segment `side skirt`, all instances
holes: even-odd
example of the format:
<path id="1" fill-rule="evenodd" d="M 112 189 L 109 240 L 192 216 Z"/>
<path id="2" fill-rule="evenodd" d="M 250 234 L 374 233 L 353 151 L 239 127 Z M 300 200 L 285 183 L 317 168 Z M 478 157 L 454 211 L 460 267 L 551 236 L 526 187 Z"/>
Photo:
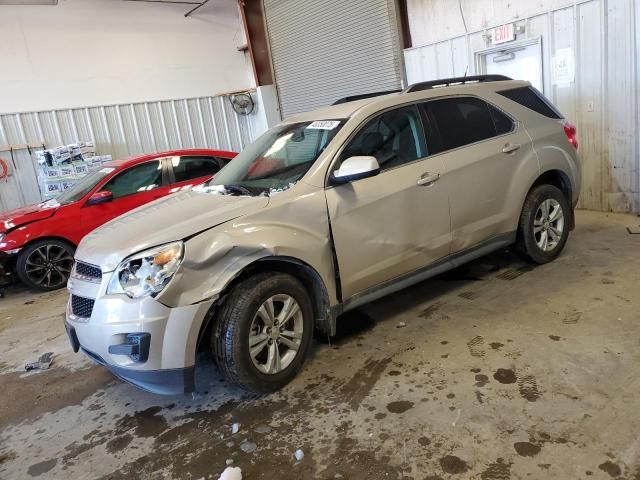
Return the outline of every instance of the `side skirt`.
<path id="1" fill-rule="evenodd" d="M 401 290 L 447 271 L 515 243 L 516 239 L 516 232 L 505 233 L 491 238 L 466 250 L 449 255 L 425 267 L 382 283 L 370 288 L 351 297 L 336 307 L 336 316 Z"/>

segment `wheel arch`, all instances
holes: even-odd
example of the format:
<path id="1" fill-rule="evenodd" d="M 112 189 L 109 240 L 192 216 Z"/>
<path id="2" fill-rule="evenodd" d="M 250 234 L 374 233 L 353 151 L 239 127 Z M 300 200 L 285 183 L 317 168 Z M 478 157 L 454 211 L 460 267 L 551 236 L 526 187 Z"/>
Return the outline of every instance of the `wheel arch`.
<path id="1" fill-rule="evenodd" d="M 247 265 L 234 276 L 220 293 L 219 298 L 210 309 L 200 328 L 197 345 L 200 347 L 207 344 L 202 341 L 210 335 L 216 314 L 220 309 L 232 289 L 245 279 L 257 274 L 266 272 L 273 273 L 286 273 L 293 276 L 301 282 L 309 294 L 312 303 L 314 315 L 314 328 L 327 335 L 335 335 L 336 327 L 335 316 L 331 308 L 328 291 L 320 274 L 311 266 L 305 262 L 294 257 L 284 256 L 267 256 L 258 259 Z"/>
<path id="2" fill-rule="evenodd" d="M 570 207 L 573 205 L 572 199 L 573 197 L 573 188 L 569 176 L 563 171 L 556 169 L 550 169 L 540 174 L 531 185 L 528 190 L 522 201 L 521 208 L 521 213 L 528 196 L 532 190 L 541 185 L 552 185 L 559 189 L 565 196 Z M 572 207 L 569 216 L 569 227 L 571 231 L 575 228 L 575 220 Z"/>
<path id="3" fill-rule="evenodd" d="M 77 245 L 73 242 L 65 237 L 53 235 L 48 235 L 44 236 L 40 236 L 32 239 L 30 239 L 22 245 L 21 250 L 22 251 L 35 243 L 46 240 L 51 240 L 60 241 L 65 243 L 72 247 L 74 251 L 77 249 Z"/>

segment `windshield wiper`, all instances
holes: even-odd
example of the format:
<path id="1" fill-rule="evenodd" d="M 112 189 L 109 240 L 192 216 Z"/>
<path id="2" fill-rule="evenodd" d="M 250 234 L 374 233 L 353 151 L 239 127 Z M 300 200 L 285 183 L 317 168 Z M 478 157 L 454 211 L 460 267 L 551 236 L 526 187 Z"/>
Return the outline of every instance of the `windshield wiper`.
<path id="1" fill-rule="evenodd" d="M 228 192 L 232 194 L 248 195 L 251 196 L 253 195 L 253 192 L 248 188 L 241 185 L 233 184 L 225 184 L 224 189 Z"/>

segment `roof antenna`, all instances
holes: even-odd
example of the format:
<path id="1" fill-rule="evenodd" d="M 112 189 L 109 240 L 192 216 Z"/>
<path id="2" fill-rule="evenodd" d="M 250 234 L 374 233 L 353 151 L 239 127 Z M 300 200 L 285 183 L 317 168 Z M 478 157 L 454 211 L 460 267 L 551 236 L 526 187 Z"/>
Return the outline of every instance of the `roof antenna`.
<path id="1" fill-rule="evenodd" d="M 466 79 L 468 71 L 469 67 L 469 65 L 466 66 L 468 67 L 466 67 L 464 76 Z"/>

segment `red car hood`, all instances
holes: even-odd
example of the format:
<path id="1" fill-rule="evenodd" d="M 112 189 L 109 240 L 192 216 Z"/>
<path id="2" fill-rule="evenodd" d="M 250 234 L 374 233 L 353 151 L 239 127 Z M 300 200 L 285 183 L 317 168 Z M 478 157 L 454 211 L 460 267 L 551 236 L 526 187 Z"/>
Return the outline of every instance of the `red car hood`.
<path id="1" fill-rule="evenodd" d="M 25 224 L 51 217 L 56 212 L 60 205 L 52 201 L 30 205 L 1 214 L 0 215 L 0 232 L 7 231 Z"/>

